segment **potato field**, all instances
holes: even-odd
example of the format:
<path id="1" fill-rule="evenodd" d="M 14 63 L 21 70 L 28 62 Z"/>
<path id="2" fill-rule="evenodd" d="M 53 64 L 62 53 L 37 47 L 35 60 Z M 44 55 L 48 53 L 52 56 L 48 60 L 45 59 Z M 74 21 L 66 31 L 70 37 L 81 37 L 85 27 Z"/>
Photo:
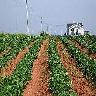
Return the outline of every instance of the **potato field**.
<path id="1" fill-rule="evenodd" d="M 0 33 L 0 96 L 96 96 L 96 36 L 92 34 L 92 36 L 87 34 L 83 36 L 66 36 L 68 35 L 60 36 L 51 35 L 44 33 L 39 34 L 41 35 L 36 36 L 34 35 L 16 34 Z"/>

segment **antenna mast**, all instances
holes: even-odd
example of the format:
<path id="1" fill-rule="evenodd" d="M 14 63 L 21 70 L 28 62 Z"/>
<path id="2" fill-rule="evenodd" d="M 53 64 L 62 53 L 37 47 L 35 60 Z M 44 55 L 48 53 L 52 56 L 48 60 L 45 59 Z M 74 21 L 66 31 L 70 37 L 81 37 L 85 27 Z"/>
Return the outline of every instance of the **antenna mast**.
<path id="1" fill-rule="evenodd" d="M 27 23 L 26 21 L 27 25 L 27 33 L 29 33 L 29 17 L 28 6 L 28 0 L 26 0 L 26 6 L 27 16 L 26 14 L 27 18 Z"/>
<path id="2" fill-rule="evenodd" d="M 43 32 L 43 18 L 41 16 L 41 32 Z"/>

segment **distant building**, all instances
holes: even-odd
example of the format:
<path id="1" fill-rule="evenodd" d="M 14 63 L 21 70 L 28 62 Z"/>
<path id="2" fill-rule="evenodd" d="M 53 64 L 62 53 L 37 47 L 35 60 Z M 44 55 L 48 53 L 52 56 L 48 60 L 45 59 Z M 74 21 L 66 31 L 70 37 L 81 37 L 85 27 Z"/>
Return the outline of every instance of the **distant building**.
<path id="1" fill-rule="evenodd" d="M 83 26 L 83 24 L 81 23 L 69 23 L 71 24 L 67 24 L 67 35 L 84 35 L 85 33 Z"/>

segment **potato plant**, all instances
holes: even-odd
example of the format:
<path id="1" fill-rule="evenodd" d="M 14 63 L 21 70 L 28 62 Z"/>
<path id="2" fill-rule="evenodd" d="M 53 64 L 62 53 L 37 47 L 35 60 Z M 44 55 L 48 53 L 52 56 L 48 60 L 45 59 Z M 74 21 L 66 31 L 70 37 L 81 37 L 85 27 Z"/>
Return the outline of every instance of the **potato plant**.
<path id="1" fill-rule="evenodd" d="M 28 81 L 32 79 L 31 77 L 32 65 L 32 64 L 37 57 L 39 49 L 40 49 L 41 42 L 43 39 L 43 38 L 38 36 L 37 38 L 36 36 L 36 40 L 33 46 L 32 47 L 22 60 L 16 67 L 16 68 L 12 75 L 9 77 L 4 78 L 0 84 L 0 96 L 22 96 L 23 90 L 26 86 L 27 82 Z"/>
<path id="2" fill-rule="evenodd" d="M 49 66 L 51 73 L 50 74 L 51 76 L 49 84 L 50 86 L 51 91 L 52 89 L 53 96 L 77 96 L 75 92 L 72 90 L 71 86 L 71 82 L 69 76 L 66 74 L 67 72 L 62 63 L 61 62 L 61 61 L 56 48 L 56 41 L 55 43 L 54 39 L 51 39 L 50 41 L 50 45 L 48 50 L 49 56 Z"/>
<path id="3" fill-rule="evenodd" d="M 12 49 L 10 50 L 9 51 L 9 52 L 5 54 L 6 55 L 0 57 L 0 68 L 5 67 L 6 66 L 8 61 L 15 57 L 16 57 L 17 54 L 24 48 L 29 45 L 33 38 L 33 40 L 35 39 L 31 36 L 29 36 L 21 34 L 22 35 L 18 34 L 11 34 L 13 35 L 9 34 L 5 34 L 7 35 L 4 34 L 2 35 L 0 35 L 1 42 L 0 45 L 0 49 L 2 49 L 3 50 L 8 48 L 9 47 Z"/>
<path id="4" fill-rule="evenodd" d="M 65 37 L 63 37 L 61 38 L 63 43 L 66 47 L 68 50 L 70 54 L 76 61 L 77 67 L 81 68 L 80 69 L 83 73 L 86 78 L 87 79 L 92 82 L 92 83 L 96 85 L 96 60 L 94 60 L 90 58 L 86 55 L 79 50 L 81 49 L 79 49 L 72 44 L 69 43 L 67 38 Z"/>

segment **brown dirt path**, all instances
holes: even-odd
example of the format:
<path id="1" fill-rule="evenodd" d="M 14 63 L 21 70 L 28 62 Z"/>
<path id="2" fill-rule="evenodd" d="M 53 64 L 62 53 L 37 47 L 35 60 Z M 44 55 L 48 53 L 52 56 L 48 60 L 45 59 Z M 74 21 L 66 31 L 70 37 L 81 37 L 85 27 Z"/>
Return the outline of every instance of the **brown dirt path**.
<path id="1" fill-rule="evenodd" d="M 92 87 L 87 80 L 83 77 L 83 73 L 81 72 L 80 71 L 76 66 L 75 60 L 72 58 L 70 56 L 67 51 L 67 50 L 62 43 L 58 42 L 57 45 L 58 52 L 61 58 L 61 60 L 68 73 L 69 77 L 70 75 L 73 90 L 76 92 L 77 92 L 78 96 L 96 96 L 96 89 L 93 89 Z"/>
<path id="2" fill-rule="evenodd" d="M 25 55 L 29 50 L 29 49 L 34 43 L 35 42 L 31 42 L 28 47 L 24 48 L 23 50 L 19 52 L 15 58 L 12 58 L 12 60 L 9 60 L 7 66 L 1 69 L 0 70 L 0 77 L 10 76 L 16 68 L 16 65 L 20 63 L 19 62 L 23 59 Z"/>
<path id="3" fill-rule="evenodd" d="M 8 53 L 11 49 L 11 47 L 10 47 L 6 49 L 2 52 L 0 52 L 0 57 L 1 57 Z"/>
<path id="4" fill-rule="evenodd" d="M 34 61 L 32 71 L 32 80 L 28 81 L 28 84 L 24 90 L 23 95 L 24 96 L 51 96 L 51 94 L 49 90 L 49 86 L 48 83 L 49 79 L 50 75 L 49 77 L 48 61 L 48 56 L 47 52 L 48 44 L 48 40 L 47 40 L 43 41 L 43 42 L 41 46 L 40 51 L 39 51 L 37 59 Z"/>
<path id="5" fill-rule="evenodd" d="M 76 47 L 80 49 L 80 51 L 88 55 L 90 58 L 95 59 L 96 59 L 96 53 L 89 53 L 89 49 L 88 49 L 84 46 L 80 44 L 80 43 L 73 39 L 68 41 L 70 42 L 70 43 L 75 45 Z"/>

